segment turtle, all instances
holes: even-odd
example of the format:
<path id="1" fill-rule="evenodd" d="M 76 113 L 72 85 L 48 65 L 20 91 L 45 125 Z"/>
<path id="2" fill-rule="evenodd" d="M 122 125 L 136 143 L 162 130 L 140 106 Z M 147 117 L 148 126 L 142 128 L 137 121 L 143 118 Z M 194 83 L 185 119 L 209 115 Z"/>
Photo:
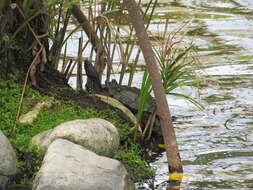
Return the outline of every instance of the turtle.
<path id="1" fill-rule="evenodd" d="M 141 90 L 135 87 L 131 87 L 123 85 L 119 85 L 115 79 L 112 79 L 111 83 L 106 81 L 106 87 L 109 94 L 109 96 L 110 96 L 116 99 L 126 106 L 127 107 L 135 114 L 138 112 L 138 106 L 140 102 L 140 100 Z M 144 112 L 152 113 L 155 111 L 156 107 L 154 98 L 150 95 L 148 95 L 147 100 L 144 107 Z"/>
<path id="2" fill-rule="evenodd" d="M 105 86 L 102 86 L 101 81 L 97 72 L 94 66 L 86 59 L 84 65 L 87 76 L 87 82 L 85 86 L 88 91 L 93 92 L 112 97 L 120 102 L 128 108 L 134 113 L 132 114 L 137 114 L 140 101 L 141 90 L 135 87 L 131 87 L 123 85 L 119 85 L 115 79 L 112 79 L 110 82 L 108 81 L 105 82 Z M 160 152 L 158 144 L 163 144 L 163 139 L 161 131 L 160 122 L 159 117 L 155 114 L 156 108 L 155 99 L 150 95 L 148 95 L 144 108 L 144 111 L 141 122 L 141 124 L 145 129 L 146 122 L 147 124 L 152 115 L 156 116 L 155 117 L 154 123 L 153 123 L 148 140 L 149 149 L 156 152 Z"/>
<path id="3" fill-rule="evenodd" d="M 109 96 L 119 101 L 132 111 L 136 115 L 138 111 L 138 107 L 140 100 L 141 91 L 139 88 L 126 86 L 124 85 L 119 85 L 115 79 L 112 79 L 111 83 L 106 81 L 105 85 Z M 149 149 L 150 149 L 154 152 L 159 152 L 164 151 L 159 148 L 158 144 L 163 144 L 163 139 L 161 130 L 159 117 L 158 117 L 156 113 L 155 118 L 154 125 L 151 130 L 152 130 L 152 134 L 150 134 L 150 137 L 146 140 L 148 140 L 147 144 Z M 150 116 L 156 112 L 156 106 L 155 99 L 150 95 L 148 95 L 147 100 L 144 107 L 144 112 L 142 118 L 141 125 L 142 123 L 142 128 L 144 129 L 146 124 L 148 121 Z"/>

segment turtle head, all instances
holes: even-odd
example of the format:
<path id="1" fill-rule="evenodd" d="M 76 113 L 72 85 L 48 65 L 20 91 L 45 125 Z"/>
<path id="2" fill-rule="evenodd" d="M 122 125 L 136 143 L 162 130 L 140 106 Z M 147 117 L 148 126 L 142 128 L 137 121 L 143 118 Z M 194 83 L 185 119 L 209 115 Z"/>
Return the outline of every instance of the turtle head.
<path id="1" fill-rule="evenodd" d="M 92 65 L 89 60 L 85 59 L 84 64 L 85 70 L 90 68 L 91 66 L 92 68 Z"/>
<path id="2" fill-rule="evenodd" d="M 106 86 L 108 89 L 110 94 L 113 96 L 115 95 L 116 92 L 116 95 L 119 90 L 119 86 L 120 87 L 116 80 L 114 79 L 113 78 L 110 82 L 108 81 L 105 82 Z"/>
<path id="3" fill-rule="evenodd" d="M 109 82 L 110 81 L 106 81 L 106 85 L 107 87 L 112 89 L 112 88 L 116 89 L 120 86 L 119 85 L 115 79 L 113 79 Z"/>

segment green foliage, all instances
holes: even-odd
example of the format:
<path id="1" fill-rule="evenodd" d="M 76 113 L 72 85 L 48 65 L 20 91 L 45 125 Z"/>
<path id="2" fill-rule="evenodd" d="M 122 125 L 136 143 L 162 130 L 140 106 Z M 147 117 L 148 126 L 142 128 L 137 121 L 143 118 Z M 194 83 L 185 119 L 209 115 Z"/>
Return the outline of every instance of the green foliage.
<path id="1" fill-rule="evenodd" d="M 186 59 L 190 51 L 192 50 L 193 46 L 191 46 L 183 50 L 179 50 L 170 58 L 163 57 L 163 54 L 158 51 L 159 50 L 154 49 L 155 55 L 160 67 L 160 72 L 163 84 L 165 89 L 165 93 L 183 98 L 194 104 L 194 105 L 200 109 L 205 109 L 202 105 L 194 99 L 181 93 L 176 93 L 172 91 L 176 89 L 182 87 L 189 86 L 193 87 L 201 81 L 196 75 L 194 71 L 193 65 L 193 61 L 190 61 Z M 152 90 L 152 86 L 150 78 L 147 70 L 145 70 L 143 76 L 141 88 L 140 98 L 140 102 L 138 106 L 138 110 L 137 117 L 138 123 L 141 119 L 143 114 L 146 101 Z"/>
<path id="2" fill-rule="evenodd" d="M 173 56 L 169 57 L 164 57 L 162 53 L 155 49 L 154 50 L 156 56 L 156 60 L 158 61 L 160 67 L 160 71 L 162 79 L 166 94 L 168 94 L 184 98 L 193 104 L 200 109 L 204 109 L 204 107 L 198 102 L 194 99 L 190 97 L 183 94 L 173 92 L 173 89 L 174 90 L 181 87 L 190 86 L 192 87 L 197 85 L 200 81 L 200 80 L 196 75 L 194 71 L 194 60 L 187 60 L 188 56 L 190 52 L 193 48 L 193 46 L 189 46 L 188 48 L 182 50 L 178 49 L 174 52 Z"/>
<path id="3" fill-rule="evenodd" d="M 0 111 L 1 115 L 0 120 L 1 128 L 5 134 L 8 134 L 8 129 L 10 129 L 9 127 L 12 125 L 15 118 L 15 113 L 17 109 L 19 96 L 17 95 L 19 94 L 21 89 L 16 84 L 8 82 L 5 82 L 0 80 Z"/>
<path id="4" fill-rule="evenodd" d="M 140 159 L 142 154 L 140 151 L 141 149 L 138 144 L 134 143 L 130 140 L 130 141 L 125 142 L 122 148 L 122 152 L 118 152 L 120 153 L 116 155 L 115 158 L 120 160 L 123 162 L 131 176 L 133 176 L 133 180 L 136 181 L 145 180 L 145 179 L 153 177 L 155 174 L 155 170 L 148 167 L 145 161 L 142 160 L 144 159 Z"/>
<path id="5" fill-rule="evenodd" d="M 152 88 L 151 80 L 149 79 L 149 75 L 147 69 L 146 69 L 143 76 L 142 81 L 142 83 L 140 95 L 140 99 L 138 107 L 137 120 L 139 122 L 140 122 L 143 114 L 148 95 L 150 95 Z"/>
<path id="6" fill-rule="evenodd" d="M 28 179 L 31 179 L 33 174 L 38 170 L 42 160 L 43 155 L 36 150 L 35 147 L 29 147 L 29 142 L 33 136 L 41 132 L 52 128 L 64 122 L 77 119 L 84 119 L 98 117 L 109 121 L 117 127 L 120 135 L 121 143 L 119 154 L 115 155 L 116 158 L 122 161 L 132 177 L 136 180 L 140 180 L 154 175 L 154 171 L 148 168 L 146 163 L 142 158 L 141 147 L 135 143 L 133 139 L 129 134 L 129 123 L 122 119 L 117 111 L 113 110 L 99 110 L 87 109 L 85 110 L 75 106 L 73 102 L 66 102 L 55 100 L 50 109 L 43 110 L 33 122 L 32 124 L 25 124 L 17 123 L 17 132 L 15 137 L 11 137 L 11 128 L 14 122 L 15 116 L 19 101 L 20 95 L 22 90 L 22 86 L 12 81 L 6 81 L 0 80 L 0 89 L 1 87 L 0 95 L 1 99 L 0 100 L 0 128 L 7 137 L 9 137 L 11 142 L 18 150 L 18 166 L 21 171 L 24 183 L 26 183 Z M 28 87 L 23 104 L 22 113 L 28 112 L 36 103 L 49 98 Z M 34 171 L 29 171 L 27 162 L 24 158 L 24 155 L 30 155 L 35 166 Z"/>

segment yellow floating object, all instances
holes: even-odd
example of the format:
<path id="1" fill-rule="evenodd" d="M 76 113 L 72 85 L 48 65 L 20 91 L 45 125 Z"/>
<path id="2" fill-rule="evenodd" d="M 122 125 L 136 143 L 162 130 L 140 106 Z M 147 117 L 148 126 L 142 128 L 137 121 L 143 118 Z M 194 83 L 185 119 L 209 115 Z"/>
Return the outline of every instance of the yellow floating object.
<path id="1" fill-rule="evenodd" d="M 173 173 L 168 176 L 169 180 L 176 180 L 180 181 L 185 177 L 181 174 L 179 173 Z"/>
<path id="2" fill-rule="evenodd" d="M 163 144 L 158 144 L 159 149 L 160 148 L 164 148 L 165 150 L 165 145 Z"/>

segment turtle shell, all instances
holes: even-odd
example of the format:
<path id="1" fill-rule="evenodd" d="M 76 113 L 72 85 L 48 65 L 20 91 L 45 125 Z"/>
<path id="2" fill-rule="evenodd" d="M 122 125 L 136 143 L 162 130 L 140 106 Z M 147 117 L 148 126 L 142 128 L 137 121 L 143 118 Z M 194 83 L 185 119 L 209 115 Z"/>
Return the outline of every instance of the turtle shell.
<path id="1" fill-rule="evenodd" d="M 136 111 L 138 110 L 138 106 L 140 102 L 140 96 L 141 92 L 139 88 L 126 86 L 115 85 L 115 82 L 113 85 L 109 86 L 109 92 L 113 98 L 117 99 L 119 101 L 129 108 L 134 111 Z M 154 98 L 150 95 L 148 95 L 147 100 L 144 107 L 144 111 L 149 112 L 153 112 L 155 108 L 155 102 Z"/>

